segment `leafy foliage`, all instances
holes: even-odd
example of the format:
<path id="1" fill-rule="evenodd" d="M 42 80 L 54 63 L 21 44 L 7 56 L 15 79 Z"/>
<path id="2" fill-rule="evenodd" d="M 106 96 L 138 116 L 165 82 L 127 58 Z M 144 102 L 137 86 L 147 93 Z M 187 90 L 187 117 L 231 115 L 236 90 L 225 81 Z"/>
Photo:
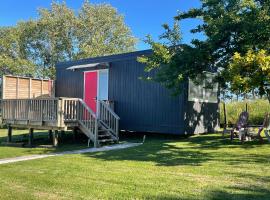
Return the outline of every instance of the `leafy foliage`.
<path id="1" fill-rule="evenodd" d="M 0 28 L 0 77 L 4 74 L 13 74 L 17 75 L 22 74 L 32 74 L 34 73 L 36 68 L 35 68 L 33 63 L 21 55 L 18 35 L 20 34 L 19 30 L 12 28 Z"/>
<path id="2" fill-rule="evenodd" d="M 269 94 L 270 95 L 270 57 L 265 50 L 261 50 L 257 51 L 249 50 L 243 57 L 240 53 L 235 53 L 229 66 L 227 73 L 227 78 L 230 82 L 230 89 L 235 92 L 239 91 L 242 93 L 247 93 L 253 91 L 251 90 L 256 90 L 261 95 L 267 94 L 267 96 L 270 100 Z"/>
<path id="3" fill-rule="evenodd" d="M 230 64 L 233 57 L 236 52 L 240 54 L 245 54 L 251 49 L 255 51 L 263 49 L 268 53 L 270 46 L 270 0 L 201 0 L 201 8 L 191 9 L 186 12 L 180 13 L 174 18 L 179 21 L 191 18 L 203 20 L 201 24 L 190 31 L 193 33 L 201 33 L 205 35 L 205 39 L 196 39 L 192 40 L 191 44 L 181 44 L 178 39 L 178 48 L 170 48 L 168 44 L 161 41 L 157 42 L 147 41 L 153 48 L 153 55 L 142 61 L 147 64 L 147 69 L 158 70 L 158 75 L 163 74 L 162 79 L 156 77 L 156 80 L 161 82 L 169 88 L 179 92 L 179 85 L 185 81 L 188 77 L 195 79 L 198 74 L 202 74 L 203 71 L 218 72 L 219 75 L 216 80 L 224 90 L 230 86 L 230 80 L 224 75 L 230 73 Z M 169 56 L 166 51 L 166 57 L 171 57 L 167 67 L 163 67 L 163 52 L 159 49 L 169 49 Z M 165 33 L 168 33 L 168 25 L 165 26 Z M 165 36 L 165 39 L 171 40 L 171 36 Z M 157 48 L 154 47 L 159 45 L 163 47 Z"/>
<path id="4" fill-rule="evenodd" d="M 136 41 L 131 32 L 124 22 L 123 16 L 118 13 L 117 10 L 108 4 L 103 4 L 95 5 L 85 1 L 77 14 L 64 3 L 59 3 L 53 2 L 50 9 L 43 8 L 38 10 L 39 15 L 38 19 L 20 22 L 14 27 L 8 28 L 1 28 L 0 51 L 0 68 L 5 68 L 4 73 L 19 74 L 28 74 L 32 66 L 37 66 L 35 70 L 30 72 L 40 76 L 54 78 L 54 68 L 56 63 L 71 60 L 85 58 L 93 56 L 99 56 L 130 51 L 134 49 Z M 28 66 L 29 70 L 21 69 L 22 65 Z M 10 49 L 7 51 L 2 51 L 2 49 Z"/>

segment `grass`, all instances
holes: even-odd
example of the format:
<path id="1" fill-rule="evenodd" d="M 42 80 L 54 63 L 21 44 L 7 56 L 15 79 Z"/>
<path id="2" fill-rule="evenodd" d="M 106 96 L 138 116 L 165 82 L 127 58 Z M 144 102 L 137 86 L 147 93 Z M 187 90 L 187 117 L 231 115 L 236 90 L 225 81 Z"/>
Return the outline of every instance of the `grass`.
<path id="1" fill-rule="evenodd" d="M 1 144 L 2 143 L 7 141 L 7 130 L 5 129 L 0 129 L 0 159 L 21 156 L 29 155 L 34 154 L 43 154 L 57 152 L 69 150 L 79 149 L 86 148 L 87 142 L 88 141 L 82 141 L 82 140 L 75 142 L 72 140 L 72 136 L 69 132 L 62 137 L 62 141 L 59 146 L 58 148 L 25 148 L 11 147 Z M 52 143 L 48 138 L 48 133 L 47 131 L 37 130 L 34 134 L 35 141 L 35 145 L 51 145 Z M 12 138 L 14 143 L 18 142 L 22 142 L 27 143 L 28 137 L 28 130 L 18 130 L 14 129 L 13 132 L 13 136 Z"/>
<path id="2" fill-rule="evenodd" d="M 239 200 L 256 199 L 270 199 L 270 145 L 265 142 L 261 145 L 255 141 L 246 143 L 242 145 L 237 140 L 231 143 L 228 138 L 224 139 L 218 134 L 211 134 L 207 135 L 195 136 L 186 139 L 175 137 L 155 136 L 147 135 L 146 143 L 141 146 L 128 149 L 78 155 L 67 155 L 4 165 L 0 165 L 0 193 L 1 199 L 207 199 L 211 200 L 218 199 L 235 199 Z M 140 140 L 142 136 L 133 138 L 133 140 Z M 1 152 L 3 147 L 0 147 Z"/>

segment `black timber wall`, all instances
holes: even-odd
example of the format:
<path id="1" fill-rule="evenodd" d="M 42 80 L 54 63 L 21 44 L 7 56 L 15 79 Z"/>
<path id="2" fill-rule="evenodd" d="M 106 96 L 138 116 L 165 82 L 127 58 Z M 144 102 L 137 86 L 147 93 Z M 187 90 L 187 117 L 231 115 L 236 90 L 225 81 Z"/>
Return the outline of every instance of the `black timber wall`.
<path id="1" fill-rule="evenodd" d="M 152 51 L 142 51 L 124 54 L 101 57 L 68 62 L 58 64 L 56 68 L 56 96 L 61 97 L 74 97 L 83 98 L 84 78 L 83 72 L 91 70 L 89 68 L 81 69 L 76 71 L 66 70 L 69 66 L 101 62 L 110 62 L 109 73 L 109 99 L 115 102 L 115 111 L 120 117 L 120 129 L 141 132 L 151 132 L 175 134 L 196 133 L 194 134 L 214 131 L 218 124 L 219 114 L 218 103 L 207 103 L 189 102 L 187 96 L 187 90 L 178 97 L 172 97 L 169 91 L 157 83 L 142 80 L 138 78 L 146 75 L 144 71 L 144 65 L 136 61 L 138 56 L 150 54 Z M 100 68 L 94 68 L 94 70 Z"/>
<path id="2" fill-rule="evenodd" d="M 84 92 L 84 73 L 82 70 L 76 71 L 67 70 L 65 66 L 60 66 L 56 68 L 56 77 L 55 96 L 58 97 L 66 97 L 79 98 L 83 98 Z"/>
<path id="3" fill-rule="evenodd" d="M 213 133 L 218 130 L 219 126 L 219 108 L 218 103 L 211 103 L 195 102 L 187 101 L 186 103 L 184 115 L 185 115 L 185 133 L 192 134 L 209 133 Z"/>
<path id="4" fill-rule="evenodd" d="M 183 95 L 176 97 L 172 97 L 167 89 L 166 89 L 157 83 L 141 80 L 140 77 L 145 76 L 144 65 L 136 61 L 136 59 L 130 59 L 128 60 L 124 60 L 112 62 L 109 72 L 109 99 L 115 102 L 115 111 L 121 117 L 120 125 L 121 129 L 142 132 L 156 132 L 163 133 L 180 134 L 184 133 L 183 105 L 184 97 Z"/>

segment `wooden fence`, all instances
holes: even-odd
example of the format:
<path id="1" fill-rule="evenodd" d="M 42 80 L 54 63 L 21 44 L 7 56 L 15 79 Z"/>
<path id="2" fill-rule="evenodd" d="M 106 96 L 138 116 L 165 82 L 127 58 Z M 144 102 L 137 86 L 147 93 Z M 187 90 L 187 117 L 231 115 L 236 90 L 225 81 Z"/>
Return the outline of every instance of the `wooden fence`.
<path id="1" fill-rule="evenodd" d="M 37 79 L 24 77 L 12 76 L 7 75 L 2 77 L 2 99 L 24 99 L 39 98 L 43 98 L 54 97 L 54 85 L 52 80 L 44 79 Z"/>

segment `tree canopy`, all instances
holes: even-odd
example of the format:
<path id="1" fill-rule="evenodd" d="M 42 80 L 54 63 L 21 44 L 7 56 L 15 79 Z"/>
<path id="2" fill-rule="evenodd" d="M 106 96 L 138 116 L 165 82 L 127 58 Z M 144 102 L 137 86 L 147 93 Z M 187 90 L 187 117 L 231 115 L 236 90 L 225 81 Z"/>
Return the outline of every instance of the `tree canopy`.
<path id="1" fill-rule="evenodd" d="M 164 25 L 166 34 L 161 37 L 162 40 L 157 42 L 148 39 L 147 41 L 153 48 L 153 55 L 149 57 L 144 57 L 139 60 L 147 64 L 147 70 L 157 70 L 156 76 L 152 78 L 162 83 L 167 87 L 172 89 L 175 93 L 180 92 L 181 84 L 189 78 L 195 79 L 200 74 L 204 71 L 216 72 L 218 75 L 216 79 L 219 82 L 222 89 L 227 89 L 236 93 L 235 86 L 240 88 L 237 92 L 247 92 L 255 89 L 260 91 L 261 94 L 268 94 L 264 86 L 269 85 L 269 78 L 264 77 L 269 75 L 263 70 L 262 63 L 257 61 L 263 56 L 269 56 L 270 40 L 270 0 L 201 0 L 201 7 L 192 9 L 186 12 L 180 13 L 175 17 L 176 23 L 186 19 L 198 19 L 203 20 L 201 24 L 190 31 L 193 33 L 202 33 L 206 37 L 202 39 L 193 39 L 190 44 L 181 44 L 180 37 L 174 38 L 169 33 L 176 32 L 167 25 Z M 241 56 L 246 57 L 250 56 L 252 53 L 254 61 L 251 68 L 245 67 Z M 241 80 L 246 78 L 257 71 L 263 72 L 257 75 L 248 85 Z M 234 78 L 241 72 L 241 79 Z M 170 45 L 179 44 L 173 48 Z M 171 42 L 164 42 L 164 38 Z"/>
<path id="2" fill-rule="evenodd" d="M 99 56 L 126 52 L 134 50 L 136 42 L 136 38 L 132 34 L 130 29 L 124 22 L 123 16 L 119 14 L 115 8 L 108 4 L 92 4 L 87 1 L 85 1 L 80 9 L 77 13 L 73 10 L 67 7 L 66 3 L 61 3 L 53 2 L 50 9 L 42 8 L 38 10 L 38 18 L 20 22 L 15 27 L 0 27 L 0 65 L 1 73 L 16 74 L 21 75 L 30 74 L 45 77 L 54 77 L 54 68 L 56 63 L 59 62 L 90 57 L 95 56 Z"/>

